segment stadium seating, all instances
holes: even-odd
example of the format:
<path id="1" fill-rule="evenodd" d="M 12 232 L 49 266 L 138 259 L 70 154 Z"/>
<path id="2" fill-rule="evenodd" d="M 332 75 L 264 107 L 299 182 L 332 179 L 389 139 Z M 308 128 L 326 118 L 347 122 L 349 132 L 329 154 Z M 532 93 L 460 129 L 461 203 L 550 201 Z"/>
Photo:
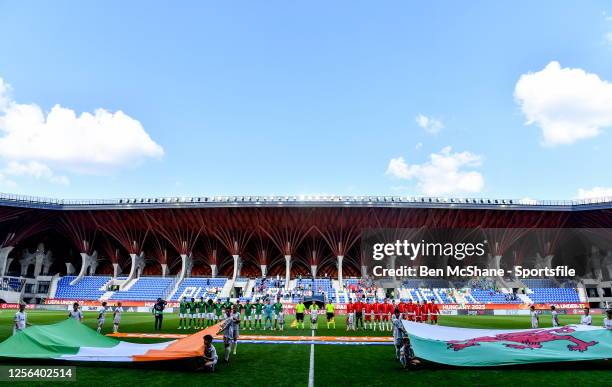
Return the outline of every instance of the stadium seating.
<path id="1" fill-rule="evenodd" d="M 575 288 L 571 287 L 558 287 L 555 281 L 548 279 L 525 279 L 521 281 L 528 287 L 527 294 L 534 303 L 544 303 L 567 302 L 580 302 L 579 294 Z M 571 285 L 570 281 L 565 285 Z"/>
<path id="2" fill-rule="evenodd" d="M 71 286 L 70 283 L 76 276 L 66 276 L 59 279 L 55 296 L 55 298 L 61 299 L 80 300 L 97 300 L 107 291 L 104 289 L 100 289 L 112 278 L 109 276 L 88 276 L 84 277 L 77 283 Z"/>
<path id="3" fill-rule="evenodd" d="M 2 279 L 2 290 L 18 292 L 20 292 L 24 283 L 24 280 L 16 277 L 6 277 Z"/>
<path id="4" fill-rule="evenodd" d="M 176 302 L 182 296 L 198 298 L 202 297 L 206 299 L 208 298 L 216 300 L 217 296 L 217 291 L 223 288 L 227 280 L 224 278 L 201 278 L 194 277 L 190 278 L 187 278 L 182 281 L 177 290 L 170 299 Z"/>
<path id="5" fill-rule="evenodd" d="M 269 296 L 275 297 L 280 294 L 282 295 L 284 288 L 284 280 L 280 280 L 271 278 L 266 279 L 265 281 L 260 278 L 256 280 L 255 286 L 253 290 L 253 294 L 252 298 L 253 300 Z"/>
<path id="6" fill-rule="evenodd" d="M 556 284 L 553 280 L 549 279 L 525 279 L 521 281 L 529 288 L 552 288 L 557 286 Z"/>
<path id="7" fill-rule="evenodd" d="M 332 280 L 328 278 L 300 278 L 293 281 L 294 287 L 287 292 L 284 288 L 284 280 L 271 278 L 265 280 L 257 279 L 252 295 L 248 297 L 241 297 L 241 301 L 251 301 L 268 296 L 273 297 L 280 296 L 289 301 L 296 302 L 303 297 L 322 292 L 331 300 L 344 303 L 363 294 L 369 299 L 384 297 L 383 292 L 374 288 L 363 289 L 364 282 L 357 279 L 346 279 L 344 283 L 345 289 L 337 293 L 332 284 Z M 470 287 L 468 282 L 459 290 L 445 280 L 430 279 L 426 280 L 414 279 L 403 281 L 399 293 L 401 301 L 430 301 L 434 299 L 436 303 L 451 304 L 475 303 L 486 304 L 521 304 L 523 300 L 511 297 L 507 294 L 494 289 Z M 108 300 L 141 301 L 148 301 L 167 296 L 175 285 L 174 278 L 150 277 L 139 277 L 128 290 L 114 292 Z M 562 287 L 550 279 L 529 279 L 522 282 L 527 286 L 526 293 L 533 302 L 538 303 L 581 302 L 575 284 L 569 283 Z M 69 286 L 75 276 L 64 276 L 58 282 L 55 298 L 81 300 L 99 300 L 106 291 L 104 285 L 111 281 L 111 276 L 84 276 L 75 286 Z M 205 278 L 194 277 L 184 279 L 169 299 L 175 302 L 182 296 L 216 300 L 227 279 L 223 278 Z M 19 279 L 6 278 L 6 287 L 19 288 Z"/>
<path id="8" fill-rule="evenodd" d="M 576 289 L 572 288 L 531 288 L 532 293 L 527 292 L 529 297 L 535 303 L 546 303 L 569 302 L 580 302 L 579 294 Z"/>
<path id="9" fill-rule="evenodd" d="M 136 281 L 128 290 L 114 292 L 109 300 L 140 301 L 148 301 L 155 300 L 160 297 L 164 297 L 170 289 L 173 283 L 174 279 L 172 278 L 148 277 L 139 277 Z"/>
<path id="10" fill-rule="evenodd" d="M 490 303 L 495 304 L 519 304 L 523 302 L 519 298 L 511 299 L 508 298 L 509 295 L 492 289 L 480 289 L 476 288 L 471 290 L 471 294 L 474 299 L 479 303 L 488 304 Z"/>

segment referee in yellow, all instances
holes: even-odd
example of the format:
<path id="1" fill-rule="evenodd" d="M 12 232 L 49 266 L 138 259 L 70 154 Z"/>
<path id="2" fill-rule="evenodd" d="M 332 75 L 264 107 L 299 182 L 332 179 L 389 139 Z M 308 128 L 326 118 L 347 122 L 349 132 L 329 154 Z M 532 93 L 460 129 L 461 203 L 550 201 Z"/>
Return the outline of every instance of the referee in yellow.
<path id="1" fill-rule="evenodd" d="M 326 308 L 327 326 L 328 330 L 330 328 L 330 324 L 333 324 L 334 329 L 336 328 L 335 321 L 335 317 L 334 319 L 335 313 L 334 304 L 330 301 L 329 300 L 325 307 Z"/>

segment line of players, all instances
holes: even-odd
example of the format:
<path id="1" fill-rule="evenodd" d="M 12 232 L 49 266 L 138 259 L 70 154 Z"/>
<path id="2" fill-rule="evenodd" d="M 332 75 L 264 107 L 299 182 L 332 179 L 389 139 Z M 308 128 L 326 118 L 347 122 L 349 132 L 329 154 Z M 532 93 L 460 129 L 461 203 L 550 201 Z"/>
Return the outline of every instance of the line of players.
<path id="1" fill-rule="evenodd" d="M 433 299 L 429 303 L 426 299 L 422 302 L 410 300 L 407 302 L 393 302 L 386 298 L 383 302 L 373 301 L 351 300 L 346 306 L 347 318 L 346 331 L 350 330 L 363 329 L 376 331 L 378 329 L 382 331 L 387 330 L 392 331 L 392 323 L 391 318 L 395 310 L 398 310 L 402 319 L 418 322 L 437 324 L 440 313 L 439 307 Z"/>
<path id="2" fill-rule="evenodd" d="M 252 303 L 249 301 L 242 303 L 238 302 L 234 304 L 228 299 L 223 302 L 220 299 L 215 302 L 211 299 L 205 300 L 202 298 L 197 299 L 182 297 L 179 302 L 179 324 L 178 329 L 203 329 L 225 320 L 227 311 L 235 309 L 242 316 L 241 321 L 243 329 L 284 330 L 285 315 L 282 303 L 278 300 L 258 300 Z"/>
<path id="3" fill-rule="evenodd" d="M 108 306 L 106 302 L 102 302 L 100 311 L 98 309 L 97 322 L 97 332 L 100 333 L 103 329 L 105 324 L 107 311 L 108 312 L 112 310 L 113 317 L 113 334 L 118 332 L 123 312 L 124 312 L 121 302 L 118 302 L 113 310 L 110 306 Z M 79 322 L 83 322 L 83 314 L 78 303 L 76 301 L 73 305 L 73 309 L 68 313 L 68 317 L 75 320 Z"/>
<path id="4" fill-rule="evenodd" d="M 539 317 L 542 312 L 535 309 L 534 304 L 530 308 L 531 328 L 535 329 L 539 327 Z M 581 325 L 592 325 L 592 317 L 590 314 L 590 309 L 584 307 L 580 322 Z M 552 327 L 560 327 L 561 325 L 559 321 L 559 314 L 557 311 L 554 305 L 550 307 L 551 314 Z M 604 327 L 607 329 L 612 329 L 612 320 L 604 318 Z M 612 310 L 607 310 L 606 313 L 609 318 L 612 314 Z"/>

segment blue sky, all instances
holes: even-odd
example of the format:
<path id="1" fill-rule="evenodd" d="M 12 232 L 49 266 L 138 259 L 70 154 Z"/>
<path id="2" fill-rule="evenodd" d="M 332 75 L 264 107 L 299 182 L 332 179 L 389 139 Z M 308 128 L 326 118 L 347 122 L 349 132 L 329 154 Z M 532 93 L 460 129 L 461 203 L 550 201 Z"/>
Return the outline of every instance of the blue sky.
<path id="1" fill-rule="evenodd" d="M 78 198 L 244 194 L 424 195 L 553 199 L 612 194 L 612 25 L 612 5 L 605 1 L 408 2 L 404 1 L 218 2 L 142 2 L 0 1 L 0 181 L 0 191 L 48 196 Z"/>

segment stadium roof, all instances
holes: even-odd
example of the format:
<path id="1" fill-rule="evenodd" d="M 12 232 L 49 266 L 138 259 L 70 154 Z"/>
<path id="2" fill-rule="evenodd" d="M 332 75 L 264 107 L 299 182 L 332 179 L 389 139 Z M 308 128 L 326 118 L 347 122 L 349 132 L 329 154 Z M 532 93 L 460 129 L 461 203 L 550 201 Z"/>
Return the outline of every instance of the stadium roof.
<path id="1" fill-rule="evenodd" d="M 570 200 L 495 199 L 491 198 L 456 198 L 393 196 L 222 196 L 134 198 L 106 199 L 60 199 L 12 194 L 0 193 L 0 206 L 5 206 L 59 210 L 98 210 L 105 209 L 192 208 L 241 207 L 386 207 L 409 208 L 503 209 L 522 210 L 576 211 L 606 209 L 612 209 L 612 197 L 590 199 Z"/>

